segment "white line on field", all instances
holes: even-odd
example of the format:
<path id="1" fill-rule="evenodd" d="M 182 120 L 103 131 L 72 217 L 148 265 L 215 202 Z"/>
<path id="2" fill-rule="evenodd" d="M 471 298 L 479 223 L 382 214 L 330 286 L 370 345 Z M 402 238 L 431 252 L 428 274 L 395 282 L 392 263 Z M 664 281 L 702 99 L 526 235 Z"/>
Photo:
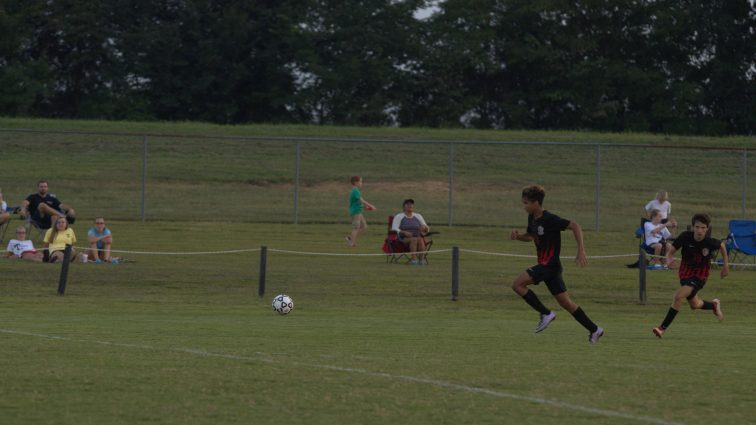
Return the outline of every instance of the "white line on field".
<path id="1" fill-rule="evenodd" d="M 148 345 L 120 343 L 103 341 L 79 339 L 6 329 L 0 329 L 1 333 L 75 342 L 91 343 L 116 347 L 163 351 L 169 351 L 207 357 L 218 358 L 230 360 L 251 361 L 308 367 L 382 378 L 430 385 L 443 388 L 471 393 L 488 395 L 494 397 L 524 401 L 547 406 L 582 412 L 599 416 L 627 419 L 633 421 L 664 425 L 684 425 L 683 423 L 647 416 L 591 407 L 557 400 L 526 396 L 504 391 L 460 384 L 444 381 L 405 375 L 397 375 L 381 372 L 375 372 L 359 368 L 350 368 L 338 366 L 306 363 L 294 361 L 284 361 L 272 359 L 264 353 L 257 352 L 254 357 L 220 353 L 214 353 L 199 349 L 183 348 L 160 348 Z"/>

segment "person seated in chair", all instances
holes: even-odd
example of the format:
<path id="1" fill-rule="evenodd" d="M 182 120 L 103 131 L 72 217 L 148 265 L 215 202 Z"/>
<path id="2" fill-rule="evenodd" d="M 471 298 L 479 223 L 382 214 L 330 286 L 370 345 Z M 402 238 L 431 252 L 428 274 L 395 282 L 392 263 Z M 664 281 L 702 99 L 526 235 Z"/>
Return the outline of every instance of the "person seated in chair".
<path id="1" fill-rule="evenodd" d="M 392 231 L 397 233 L 400 242 L 406 245 L 410 252 L 410 265 L 422 265 L 425 259 L 426 243 L 425 235 L 429 233 L 429 227 L 422 216 L 418 213 L 414 213 L 414 199 L 406 199 L 403 203 L 403 211 L 394 216 L 391 228 Z"/>
<path id="2" fill-rule="evenodd" d="M 671 237 L 671 232 L 667 229 L 668 223 L 662 223 L 662 214 L 660 210 L 655 209 L 650 212 L 650 220 L 644 224 L 644 243 L 643 247 L 646 252 L 654 256 L 650 261 L 651 268 L 664 268 L 661 256 L 668 252 L 672 245 L 666 240 Z"/>
<path id="3" fill-rule="evenodd" d="M 54 222 L 53 218 L 57 218 L 62 217 L 67 218 L 67 222 L 71 224 L 75 223 L 75 212 L 73 208 L 61 202 L 52 194 L 48 193 L 48 182 L 41 179 L 38 183 L 37 193 L 31 194 L 22 202 L 20 212 L 21 218 L 30 217 L 32 223 L 41 229 L 47 229 L 51 228 Z"/>
<path id="4" fill-rule="evenodd" d="M 3 196 L 1 191 L 0 194 L 0 226 L 10 221 L 10 215 L 7 211 L 7 203 L 3 200 Z"/>

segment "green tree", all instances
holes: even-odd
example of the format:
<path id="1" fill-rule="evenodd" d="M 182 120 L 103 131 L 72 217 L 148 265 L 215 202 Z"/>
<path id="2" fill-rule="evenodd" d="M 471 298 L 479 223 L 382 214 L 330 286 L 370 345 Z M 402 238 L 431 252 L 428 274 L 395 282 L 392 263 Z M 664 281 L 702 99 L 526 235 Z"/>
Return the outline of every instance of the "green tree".
<path id="1" fill-rule="evenodd" d="M 297 13 L 303 2 L 295 0 L 250 2 L 241 0 L 216 1 L 212 0 L 195 0 L 179 2 L 168 0 L 144 1 L 139 4 L 140 9 L 127 24 L 122 38 L 123 50 L 129 59 L 129 74 L 134 90 L 150 108 L 157 119 L 200 120 L 225 123 L 287 121 L 291 119 L 285 106 L 292 92 L 293 79 L 285 64 L 291 62 L 296 41 L 293 37 Z"/>
<path id="2" fill-rule="evenodd" d="M 416 35 L 418 24 L 412 13 L 423 4 L 422 0 L 393 1 L 389 0 L 372 1 L 356 0 L 332 1 L 328 0 L 309 1 L 305 18 L 299 25 L 301 36 L 305 43 L 292 66 L 292 72 L 298 78 L 297 95 L 291 106 L 300 121 L 308 122 L 362 125 L 397 125 L 397 111 L 401 110 L 405 93 L 412 80 L 417 57 Z"/>

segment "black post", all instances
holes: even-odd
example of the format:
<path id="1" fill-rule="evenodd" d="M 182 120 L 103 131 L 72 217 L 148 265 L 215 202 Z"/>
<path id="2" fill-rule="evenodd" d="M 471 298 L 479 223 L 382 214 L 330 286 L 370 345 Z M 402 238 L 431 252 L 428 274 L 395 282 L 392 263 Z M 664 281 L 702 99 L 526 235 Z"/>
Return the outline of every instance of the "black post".
<path id="1" fill-rule="evenodd" d="M 258 295 L 260 297 L 264 296 L 265 290 L 266 264 L 267 258 L 267 249 L 266 245 L 261 247 L 260 256 L 259 278 Z"/>
<path id="2" fill-rule="evenodd" d="M 646 303 L 646 275 L 647 265 L 646 256 L 642 246 L 639 246 L 639 259 L 638 263 L 639 271 L 639 292 L 640 304 L 645 305 Z"/>
<path id="3" fill-rule="evenodd" d="M 452 249 L 452 281 L 451 285 L 452 301 L 456 301 L 458 296 L 459 290 L 459 248 L 455 245 Z"/>
<path id="4" fill-rule="evenodd" d="M 64 255 L 59 282 L 58 295 L 63 296 L 65 292 L 67 281 L 68 272 L 72 251 L 72 245 L 67 244 L 64 252 Z"/>

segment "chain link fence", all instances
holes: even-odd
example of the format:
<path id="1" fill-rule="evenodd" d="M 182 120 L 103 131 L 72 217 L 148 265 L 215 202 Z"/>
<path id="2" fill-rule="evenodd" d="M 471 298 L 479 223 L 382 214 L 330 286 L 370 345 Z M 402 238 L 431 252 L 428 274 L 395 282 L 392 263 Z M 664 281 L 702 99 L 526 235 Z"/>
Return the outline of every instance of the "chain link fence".
<path id="1" fill-rule="evenodd" d="M 297 137 L 224 137 L 105 133 L 0 129 L 0 187 L 9 205 L 17 205 L 36 189 L 37 180 L 48 180 L 51 192 L 76 209 L 78 216 L 88 220 L 98 214 L 115 220 L 260 222 L 269 223 L 349 223 L 347 204 L 351 174 L 364 176 L 363 196 L 379 209 L 366 215 L 370 224 L 385 225 L 387 216 L 400 211 L 403 198 L 415 198 L 416 208 L 432 225 L 524 227 L 525 219 L 520 200 L 522 186 L 537 183 L 546 187 L 545 208 L 582 224 L 587 231 L 630 231 L 638 226 L 644 205 L 661 189 L 669 190 L 673 216 L 684 225 L 696 211 L 711 213 L 717 237 L 724 233 L 729 219 L 749 218 L 756 206 L 753 180 L 756 170 L 752 149 L 637 145 L 625 144 L 413 140 Z"/>

